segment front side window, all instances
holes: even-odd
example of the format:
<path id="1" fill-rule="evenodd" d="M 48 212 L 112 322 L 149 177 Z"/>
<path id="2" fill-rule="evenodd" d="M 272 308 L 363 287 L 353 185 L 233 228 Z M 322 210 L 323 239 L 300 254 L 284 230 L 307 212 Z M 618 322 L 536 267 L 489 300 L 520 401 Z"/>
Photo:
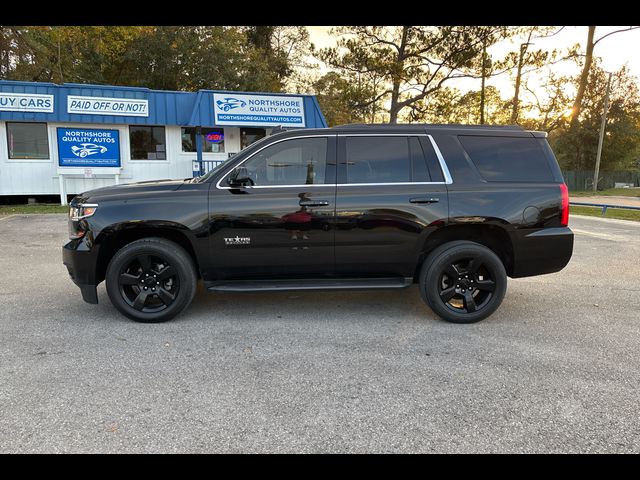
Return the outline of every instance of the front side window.
<path id="1" fill-rule="evenodd" d="M 166 160 L 166 149 L 165 128 L 161 126 L 132 126 L 129 127 L 130 133 L 130 138 L 131 160 Z"/>
<path id="2" fill-rule="evenodd" d="M 49 151 L 47 125 L 46 123 L 29 123 L 7 122 L 7 130 L 8 152 L 10 159 L 49 159 Z"/>
<path id="3" fill-rule="evenodd" d="M 327 138 L 313 138 L 295 139 L 282 141 L 265 148 L 257 153 L 240 166 L 246 168 L 248 175 L 254 182 L 256 186 L 299 185 L 314 184 L 324 184 L 327 154 Z"/>
<path id="4" fill-rule="evenodd" d="M 224 140 L 224 133 L 223 129 L 215 128 L 201 128 L 202 150 L 205 153 L 225 153 Z M 185 152 L 194 153 L 197 151 L 196 144 L 196 127 L 182 127 L 182 151 Z"/>

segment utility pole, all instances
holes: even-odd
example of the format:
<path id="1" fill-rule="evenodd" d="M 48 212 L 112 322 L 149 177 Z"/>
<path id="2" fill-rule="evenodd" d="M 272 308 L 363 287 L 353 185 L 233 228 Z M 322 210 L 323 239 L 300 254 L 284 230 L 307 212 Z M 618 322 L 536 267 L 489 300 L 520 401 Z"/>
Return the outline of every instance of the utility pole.
<path id="1" fill-rule="evenodd" d="M 609 105 L 609 98 L 611 81 L 612 77 L 612 73 L 610 71 L 607 83 L 603 109 L 602 120 L 600 129 L 595 168 L 593 182 L 593 192 L 596 193 L 597 189 L 601 156 L 606 124 L 607 116 Z"/>

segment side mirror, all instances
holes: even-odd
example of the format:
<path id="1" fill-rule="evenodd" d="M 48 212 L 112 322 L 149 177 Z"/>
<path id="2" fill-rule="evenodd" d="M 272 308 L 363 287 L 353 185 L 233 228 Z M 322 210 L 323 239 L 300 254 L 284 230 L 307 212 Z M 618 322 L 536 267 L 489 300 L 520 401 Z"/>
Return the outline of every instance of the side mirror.
<path id="1" fill-rule="evenodd" d="M 251 179 L 247 170 L 245 167 L 238 167 L 232 171 L 227 180 L 228 185 L 232 187 L 241 187 L 250 186 L 254 185 L 254 181 Z"/>

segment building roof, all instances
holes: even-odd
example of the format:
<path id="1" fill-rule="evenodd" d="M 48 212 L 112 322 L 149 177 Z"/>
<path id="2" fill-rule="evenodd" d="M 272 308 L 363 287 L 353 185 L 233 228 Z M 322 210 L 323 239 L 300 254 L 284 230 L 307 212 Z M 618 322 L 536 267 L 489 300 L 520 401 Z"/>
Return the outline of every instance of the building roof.
<path id="1" fill-rule="evenodd" d="M 216 126 L 214 115 L 214 93 L 240 94 L 238 93 L 262 96 L 302 97 L 304 106 L 304 122 L 306 128 L 322 128 L 328 126 L 315 96 L 257 92 L 241 92 L 217 90 L 201 90 L 194 92 L 154 90 L 136 87 L 66 83 L 62 84 L 0 80 L 0 120 L 11 121 L 30 121 L 72 123 L 111 124 L 135 124 L 193 126 Z M 125 99 L 134 105 L 136 100 L 147 101 L 148 109 L 145 116 L 130 114 L 123 115 L 109 114 L 71 113 L 68 103 L 72 96 Z M 9 97 L 16 94 L 39 99 L 53 98 L 53 107 L 47 108 L 48 103 L 41 104 L 40 111 L 23 111 L 9 110 Z M 36 97 L 40 95 L 53 97 Z"/>

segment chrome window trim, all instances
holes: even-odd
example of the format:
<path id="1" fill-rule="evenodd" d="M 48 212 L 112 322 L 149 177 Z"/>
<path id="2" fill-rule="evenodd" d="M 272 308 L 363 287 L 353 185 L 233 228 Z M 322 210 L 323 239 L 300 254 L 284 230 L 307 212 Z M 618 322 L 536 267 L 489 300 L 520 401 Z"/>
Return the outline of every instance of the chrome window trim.
<path id="1" fill-rule="evenodd" d="M 336 134 L 316 135 L 303 135 L 281 139 L 264 146 L 239 163 L 234 168 L 238 167 L 264 149 L 268 147 L 284 141 L 305 138 L 329 138 L 333 136 L 343 137 L 358 136 L 420 136 L 428 138 L 435 152 L 445 180 L 444 182 L 398 182 L 376 183 L 359 183 L 317 184 L 287 185 L 276 185 L 246 186 L 241 188 L 253 189 L 319 187 L 335 186 L 339 187 L 362 186 L 382 186 L 389 185 L 393 186 L 414 185 L 448 185 L 453 183 L 452 177 L 440 150 L 432 135 L 423 133 L 340 133 Z M 216 184 L 216 188 L 223 190 L 236 189 L 233 187 L 224 187 L 220 186 L 221 182 L 233 171 L 229 170 Z"/>
<path id="2" fill-rule="evenodd" d="M 439 161 L 441 169 L 443 173 L 445 181 L 444 184 L 448 185 L 453 183 L 452 177 L 442 154 L 437 144 L 432 136 L 427 134 L 426 136 L 428 137 Z"/>
<path id="3" fill-rule="evenodd" d="M 254 152 L 235 166 L 234 168 L 238 167 L 266 148 L 279 143 L 290 140 L 309 138 L 326 138 L 328 139 L 336 135 L 334 134 L 326 134 L 322 135 L 303 135 L 284 138 L 267 144 Z M 223 190 L 238 189 L 234 187 L 224 187 L 220 186 L 221 182 L 233 171 L 229 169 L 216 184 L 216 188 Z M 270 185 L 261 186 L 243 187 L 241 188 L 278 188 L 297 187 L 300 185 L 282 185 L 280 186 Z M 317 184 L 303 185 L 306 186 L 335 186 L 334 182 L 329 184 Z"/>

